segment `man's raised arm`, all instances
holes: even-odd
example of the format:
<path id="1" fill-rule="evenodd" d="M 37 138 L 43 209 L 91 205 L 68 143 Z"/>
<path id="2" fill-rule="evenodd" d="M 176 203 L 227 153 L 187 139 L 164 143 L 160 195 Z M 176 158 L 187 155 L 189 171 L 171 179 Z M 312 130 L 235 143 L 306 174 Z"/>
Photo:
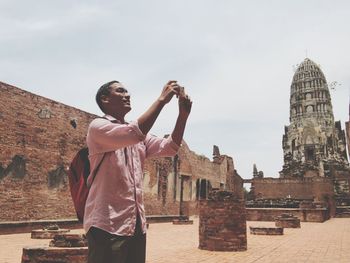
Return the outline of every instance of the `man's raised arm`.
<path id="1" fill-rule="evenodd" d="M 179 112 L 175 126 L 175 127 L 171 135 L 173 140 L 176 144 L 180 146 L 182 141 L 186 124 L 189 115 L 191 111 L 192 103 L 191 99 L 190 98 L 185 92 L 184 88 L 182 86 L 178 97 L 179 111 Z"/>
<path id="2" fill-rule="evenodd" d="M 180 91 L 180 87 L 177 83 L 176 81 L 169 81 L 164 87 L 160 96 L 150 107 L 147 111 L 138 118 L 138 124 L 139 128 L 142 132 L 142 133 L 146 135 L 152 127 L 164 106 L 166 104 L 171 100 L 174 95 L 179 95 Z"/>

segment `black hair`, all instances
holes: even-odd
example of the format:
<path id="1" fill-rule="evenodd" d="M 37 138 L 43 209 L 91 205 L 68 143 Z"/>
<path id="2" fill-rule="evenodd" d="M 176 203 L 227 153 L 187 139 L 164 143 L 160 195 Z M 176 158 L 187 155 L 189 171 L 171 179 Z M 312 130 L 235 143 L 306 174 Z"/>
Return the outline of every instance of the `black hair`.
<path id="1" fill-rule="evenodd" d="M 102 85 L 98 90 L 96 96 L 96 101 L 100 109 L 104 112 L 103 105 L 101 100 L 101 96 L 103 95 L 107 95 L 108 96 L 110 91 L 109 89 L 112 84 L 115 83 L 120 83 L 119 81 L 113 80 L 114 81 L 110 81 Z"/>

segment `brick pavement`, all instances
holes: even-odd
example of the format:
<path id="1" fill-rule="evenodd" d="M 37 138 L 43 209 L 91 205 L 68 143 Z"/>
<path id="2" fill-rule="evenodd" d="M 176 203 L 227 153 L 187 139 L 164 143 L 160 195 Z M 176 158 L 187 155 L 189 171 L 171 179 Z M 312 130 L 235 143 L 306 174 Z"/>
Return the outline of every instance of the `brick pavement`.
<path id="1" fill-rule="evenodd" d="M 165 223 L 151 224 L 148 232 L 147 249 L 147 263 L 186 263 L 191 262 L 210 263 L 247 262 L 255 263 L 310 262 L 326 262 L 337 263 L 350 262 L 350 218 L 335 218 L 323 223 L 302 223 L 300 229 L 285 229 L 285 234 L 282 236 L 261 236 L 248 234 L 248 250 L 244 252 L 215 252 L 200 250 L 198 248 L 198 219 L 194 218 L 194 225 L 173 225 L 170 223 Z M 30 239 L 30 234 L 16 234 L 12 235 L 4 235 L 0 236 L 0 263 L 16 263 L 20 262 L 21 255 L 23 246 L 42 245 L 48 244 L 48 240 L 34 240 Z M 274 222 L 248 222 L 248 226 L 274 226 Z M 79 232 L 79 230 L 75 230 L 72 232 Z"/>

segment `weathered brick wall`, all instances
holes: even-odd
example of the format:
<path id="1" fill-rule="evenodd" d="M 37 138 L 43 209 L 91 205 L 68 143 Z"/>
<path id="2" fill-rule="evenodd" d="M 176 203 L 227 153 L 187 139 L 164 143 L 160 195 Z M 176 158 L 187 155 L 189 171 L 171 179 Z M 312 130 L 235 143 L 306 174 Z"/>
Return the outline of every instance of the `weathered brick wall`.
<path id="1" fill-rule="evenodd" d="M 188 192 L 183 194 L 186 198 L 182 199 L 187 202 L 188 211 L 189 215 L 198 214 L 198 204 L 196 184 L 197 179 L 204 179 L 208 180 L 213 188 L 220 188 L 220 185 L 228 186 L 229 182 L 231 184 L 230 189 L 237 195 L 242 198 L 243 196 L 243 182 L 239 175 L 236 174 L 232 158 L 228 156 L 222 156 L 221 162 L 213 162 L 203 156 L 198 155 L 189 149 L 187 144 L 184 141 L 179 151 L 177 161 L 173 158 L 160 158 L 147 160 L 144 167 L 145 171 L 144 186 L 145 190 L 146 210 L 147 214 L 179 214 L 179 206 L 181 187 L 180 175 L 185 175 L 189 178 L 186 184 L 192 184 L 183 190 Z"/>
<path id="2" fill-rule="evenodd" d="M 319 201 L 324 201 L 324 198 L 327 194 L 330 198 L 334 196 L 334 192 L 332 180 L 325 178 L 301 178 L 299 179 L 295 178 L 291 179 L 279 178 L 254 178 L 252 181 L 252 186 L 254 186 L 254 193 L 256 197 L 269 199 L 282 198 L 286 198 L 289 194 L 291 198 L 300 199 L 315 199 Z"/>
<path id="3" fill-rule="evenodd" d="M 330 218 L 330 214 L 328 210 L 324 208 L 315 209 L 311 209 L 285 208 L 246 208 L 247 218 L 248 221 L 274 221 L 276 217 L 281 215 L 284 213 L 288 213 L 292 214 L 297 217 L 303 222 L 324 222 Z"/>
<path id="4" fill-rule="evenodd" d="M 4 83 L 0 83 L 1 94 L 0 99 L 0 146 L 1 150 L 0 159 L 0 201 L 1 205 L 0 214 L 0 221 L 39 219 L 49 219 L 71 217 L 75 215 L 70 197 L 65 169 L 78 149 L 84 145 L 87 126 L 94 115 L 30 93 Z"/>
<path id="5" fill-rule="evenodd" d="M 213 187 L 218 188 L 220 187 L 220 182 L 225 183 L 226 179 L 226 175 L 223 171 L 223 169 L 220 164 L 212 163 L 208 158 L 204 156 L 198 155 L 194 152 L 190 150 L 187 144 L 183 143 L 183 145 L 179 151 L 180 161 L 180 169 L 179 173 L 188 174 L 192 175 L 192 182 L 199 178 L 204 178 L 210 181 Z"/>

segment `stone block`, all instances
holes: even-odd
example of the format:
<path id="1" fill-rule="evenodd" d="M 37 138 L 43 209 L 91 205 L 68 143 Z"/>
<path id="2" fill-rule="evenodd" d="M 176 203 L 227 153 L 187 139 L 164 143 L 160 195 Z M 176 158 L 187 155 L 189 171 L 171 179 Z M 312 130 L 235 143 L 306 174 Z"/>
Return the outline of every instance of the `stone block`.
<path id="1" fill-rule="evenodd" d="M 281 215 L 277 217 L 276 217 L 275 221 L 275 225 L 276 227 L 289 228 L 300 228 L 300 219 L 296 217 L 291 214 L 287 214 L 285 213 Z"/>
<path id="2" fill-rule="evenodd" d="M 250 234 L 259 235 L 283 235 L 284 233 L 283 228 L 281 227 L 254 227 L 250 226 Z"/>

